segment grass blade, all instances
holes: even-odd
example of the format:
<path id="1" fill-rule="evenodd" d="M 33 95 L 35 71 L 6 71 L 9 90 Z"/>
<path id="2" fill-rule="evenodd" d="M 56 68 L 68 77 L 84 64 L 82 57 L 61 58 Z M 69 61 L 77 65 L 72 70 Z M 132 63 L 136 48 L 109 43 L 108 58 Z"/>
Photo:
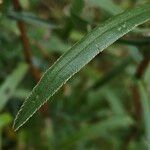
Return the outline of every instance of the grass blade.
<path id="1" fill-rule="evenodd" d="M 104 23 L 96 28 L 88 34 L 76 44 L 68 51 L 61 56 L 54 64 L 54 65 L 47 70 L 44 74 L 40 81 L 37 85 L 33 90 L 29 96 L 25 101 L 17 115 L 14 124 L 14 129 L 16 130 L 26 122 L 44 103 L 53 96 L 58 89 L 60 89 L 61 86 L 66 83 L 68 79 L 69 79 L 89 62 L 98 54 L 121 37 L 138 25 L 141 24 L 150 19 L 150 4 L 145 4 L 145 5 L 138 7 L 134 9 L 128 10 L 121 14 L 116 16 L 113 18 L 108 20 Z"/>
<path id="2" fill-rule="evenodd" d="M 49 28 L 52 29 L 60 28 L 60 27 L 52 23 L 42 19 L 32 14 L 24 12 L 19 13 L 17 12 L 11 11 L 10 13 L 9 11 L 7 15 L 9 15 L 7 16 L 13 19 L 20 20 L 30 24 L 36 25 Z"/>
<path id="3" fill-rule="evenodd" d="M 29 90 L 25 89 L 17 89 L 13 94 L 12 96 L 15 98 L 23 99 L 27 97 L 30 92 Z"/>
<path id="4" fill-rule="evenodd" d="M 22 63 L 21 62 L 15 70 L 14 70 L 12 74 L 8 76 L 4 83 L 1 85 L 0 90 L 0 110 L 2 110 L 5 105 L 11 96 L 12 96 L 18 85 L 21 81 L 27 72 L 28 68 L 28 66 L 26 64 Z"/>

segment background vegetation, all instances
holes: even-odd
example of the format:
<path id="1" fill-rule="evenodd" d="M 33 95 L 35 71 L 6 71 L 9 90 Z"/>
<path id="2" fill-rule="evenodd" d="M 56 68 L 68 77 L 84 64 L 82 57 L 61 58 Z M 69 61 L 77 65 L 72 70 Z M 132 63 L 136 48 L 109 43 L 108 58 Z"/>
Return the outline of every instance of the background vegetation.
<path id="1" fill-rule="evenodd" d="M 12 127 L 15 116 L 24 100 L 39 80 L 43 72 L 55 62 L 59 56 L 68 50 L 71 46 L 82 38 L 86 33 L 112 16 L 124 11 L 125 9 L 130 8 L 149 2 L 149 0 L 69 0 L 0 0 L 0 95 L 0 149 L 9 150 L 28 150 L 32 149 L 41 150 L 47 149 L 54 150 L 62 149 L 89 150 L 99 150 L 116 149 L 133 150 L 150 149 L 150 68 L 149 64 L 150 56 L 150 22 L 145 23 L 120 39 L 95 58 L 61 88 L 57 94 L 52 97 L 52 101 L 44 105 L 19 131 L 15 132 Z"/>

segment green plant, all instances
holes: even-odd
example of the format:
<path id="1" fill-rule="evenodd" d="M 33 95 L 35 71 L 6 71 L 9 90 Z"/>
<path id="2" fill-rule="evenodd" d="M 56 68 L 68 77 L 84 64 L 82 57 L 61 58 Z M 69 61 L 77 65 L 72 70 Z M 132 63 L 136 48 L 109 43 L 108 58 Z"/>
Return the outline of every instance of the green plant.
<path id="1" fill-rule="evenodd" d="M 149 64 L 150 60 L 149 54 L 150 40 L 149 36 L 150 30 L 150 5 L 149 0 L 129 0 L 125 1 L 121 0 L 67 0 L 0 0 L 0 101 L 0 149 L 13 149 L 24 150 L 22 149 L 53 150 L 57 149 L 90 150 L 108 149 L 117 150 L 134 150 L 149 149 L 150 128 L 149 111 L 150 105 L 149 101 L 150 97 L 149 91 L 150 87 L 150 68 Z M 16 116 L 18 111 L 21 112 Z"/>
<path id="2" fill-rule="evenodd" d="M 147 4 L 131 10 L 128 10 L 125 12 L 111 19 L 110 19 L 101 25 L 96 28 L 87 35 L 79 42 L 76 44 L 69 50 L 59 58 L 51 68 L 47 70 L 40 81 L 37 85 L 33 90 L 29 96 L 25 101 L 17 115 L 14 124 L 14 129 L 16 130 L 26 122 L 48 99 L 55 94 L 56 91 L 70 78 L 99 53 L 101 52 L 110 45 L 122 36 L 127 33 L 131 30 L 138 25 L 147 21 L 150 19 L 150 4 Z"/>

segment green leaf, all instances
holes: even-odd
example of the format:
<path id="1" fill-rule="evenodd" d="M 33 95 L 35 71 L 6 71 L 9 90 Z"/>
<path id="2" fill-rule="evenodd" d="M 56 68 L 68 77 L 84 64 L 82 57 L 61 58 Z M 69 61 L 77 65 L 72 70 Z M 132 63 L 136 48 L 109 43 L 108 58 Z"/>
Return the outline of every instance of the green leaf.
<path id="1" fill-rule="evenodd" d="M 20 63 L 16 69 L 6 78 L 5 82 L 1 85 L 0 90 L 0 111 L 1 111 L 11 96 L 12 96 L 18 85 L 21 81 L 27 72 L 28 68 L 28 66 L 26 64 L 22 63 Z"/>
<path id="2" fill-rule="evenodd" d="M 97 6 L 103 9 L 107 12 L 111 14 L 111 15 L 115 15 L 118 14 L 123 11 L 121 8 L 114 3 L 113 4 L 112 0 L 86 0 L 87 2 L 93 6 Z"/>
<path id="3" fill-rule="evenodd" d="M 23 99 L 27 97 L 30 92 L 29 90 L 25 89 L 17 89 L 13 94 L 12 96 L 15 98 Z"/>
<path id="4" fill-rule="evenodd" d="M 13 19 L 20 20 L 30 24 L 36 25 L 49 28 L 52 29 L 60 28 L 58 25 L 54 24 L 53 23 L 42 19 L 30 13 L 24 12 L 17 13 L 19 12 L 10 11 L 12 12 L 8 12 L 7 16 Z"/>
<path id="5" fill-rule="evenodd" d="M 145 5 L 129 10 L 113 18 L 106 21 L 106 22 L 99 26 L 89 33 L 76 44 L 68 51 L 61 56 L 54 64 L 54 65 L 47 70 L 44 74 L 40 81 L 35 87 L 29 96 L 25 101 L 17 115 L 14 124 L 14 129 L 16 130 L 26 122 L 44 103 L 54 95 L 56 91 L 58 91 L 62 85 L 66 83 L 68 79 L 69 79 L 89 62 L 98 54 L 121 37 L 138 25 L 141 24 L 150 19 L 150 4 L 145 4 Z"/>

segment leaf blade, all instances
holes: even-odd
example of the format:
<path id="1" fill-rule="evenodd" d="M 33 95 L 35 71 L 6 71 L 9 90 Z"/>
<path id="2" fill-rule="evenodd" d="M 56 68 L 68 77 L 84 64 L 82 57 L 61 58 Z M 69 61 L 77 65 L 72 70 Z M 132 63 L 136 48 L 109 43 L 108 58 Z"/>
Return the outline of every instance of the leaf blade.
<path id="1" fill-rule="evenodd" d="M 28 68 L 27 64 L 23 63 L 19 63 L 21 64 L 18 64 L 17 68 L 10 74 L 0 88 L 0 112 L 3 109 L 9 99 L 13 94 L 17 87 L 20 82 L 21 82 L 28 70 Z"/>
<path id="2" fill-rule="evenodd" d="M 47 70 L 38 84 L 33 90 L 22 106 L 16 117 L 14 124 L 14 129 L 16 130 L 26 122 L 50 97 L 54 95 L 57 90 L 64 84 L 76 73 L 83 67 L 99 53 L 114 42 L 125 34 L 127 33 L 136 26 L 150 19 L 150 4 L 146 4 L 146 5 L 125 12 L 113 18 L 108 20 L 103 24 L 94 29 L 94 30 L 85 36 L 81 41 L 76 44 L 68 51 L 61 56 L 54 64 L 54 65 Z"/>
<path id="3" fill-rule="evenodd" d="M 11 19 L 15 19 L 21 21 L 22 21 L 29 24 L 40 26 L 47 28 L 54 29 L 60 28 L 60 26 L 57 26 L 57 25 L 50 22 L 37 17 L 37 16 L 34 15 L 30 13 L 24 12 L 20 13 L 13 11 L 11 11 L 7 13 L 7 16 L 11 18 Z"/>

